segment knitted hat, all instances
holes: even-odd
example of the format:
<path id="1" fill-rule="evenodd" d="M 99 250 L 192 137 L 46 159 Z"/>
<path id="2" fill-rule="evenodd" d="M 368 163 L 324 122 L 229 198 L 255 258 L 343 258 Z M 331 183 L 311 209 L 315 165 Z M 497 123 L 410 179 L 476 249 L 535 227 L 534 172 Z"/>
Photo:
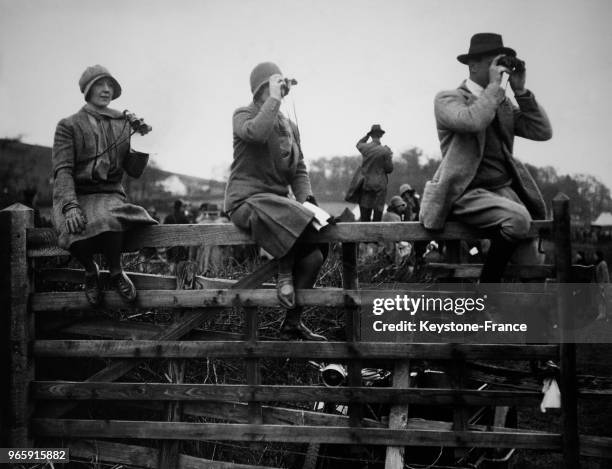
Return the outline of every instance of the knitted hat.
<path id="1" fill-rule="evenodd" d="M 265 62 L 259 64 L 255 66 L 251 73 L 250 78 L 250 82 L 251 90 L 253 95 L 257 94 L 260 88 L 267 83 L 272 75 L 278 74 L 282 74 L 280 68 L 275 64 L 271 62 Z"/>
<path id="2" fill-rule="evenodd" d="M 91 88 L 96 81 L 102 78 L 108 77 L 112 81 L 113 87 L 113 94 L 112 98 L 113 100 L 119 97 L 122 91 L 120 84 L 118 82 L 110 73 L 106 68 L 100 65 L 94 65 L 87 68 L 83 73 L 79 81 L 79 87 L 85 98 L 87 101 L 88 94 Z"/>
<path id="3" fill-rule="evenodd" d="M 406 204 L 403 199 L 399 196 L 393 196 L 390 201 L 389 205 L 393 208 L 397 208 L 403 206 L 407 205 Z"/>
<path id="4" fill-rule="evenodd" d="M 414 192 L 413 188 L 408 184 L 406 183 L 407 184 L 402 184 L 399 189 L 400 196 L 401 195 L 402 195 L 406 192 Z"/>

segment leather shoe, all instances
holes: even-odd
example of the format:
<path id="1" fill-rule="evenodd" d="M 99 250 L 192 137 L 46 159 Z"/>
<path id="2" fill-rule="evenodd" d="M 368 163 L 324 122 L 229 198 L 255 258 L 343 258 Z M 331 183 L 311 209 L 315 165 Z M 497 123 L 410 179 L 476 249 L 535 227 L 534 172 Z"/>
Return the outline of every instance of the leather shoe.
<path id="1" fill-rule="evenodd" d="M 101 291 L 99 279 L 99 270 L 97 265 L 94 261 L 95 272 L 91 273 L 85 272 L 85 276 L 84 287 L 85 295 L 90 305 L 94 306 L 98 306 L 100 304 L 102 296 Z"/>
<path id="2" fill-rule="evenodd" d="M 279 274 L 277 282 L 277 296 L 282 306 L 286 308 L 291 309 L 295 307 L 295 293 L 293 283 L 293 279 L 291 274 Z"/>
<path id="3" fill-rule="evenodd" d="M 313 341 L 326 341 L 327 339 L 322 335 L 316 334 L 306 327 L 302 321 L 300 321 L 296 324 L 290 323 L 285 320 L 282 324 L 280 330 L 279 336 L 281 340 L 292 340 L 299 339 Z"/>
<path id="4" fill-rule="evenodd" d="M 132 282 L 123 270 L 121 273 L 114 275 L 110 277 L 110 283 L 112 287 L 116 290 L 119 295 L 129 302 L 135 302 L 137 293 L 135 287 Z"/>

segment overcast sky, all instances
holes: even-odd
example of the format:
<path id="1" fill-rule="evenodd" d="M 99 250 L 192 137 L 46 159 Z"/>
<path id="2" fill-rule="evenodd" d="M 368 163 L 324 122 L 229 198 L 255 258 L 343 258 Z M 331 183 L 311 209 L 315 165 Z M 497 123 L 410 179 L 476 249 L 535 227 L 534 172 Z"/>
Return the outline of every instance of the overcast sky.
<path id="1" fill-rule="evenodd" d="M 473 32 L 501 32 L 506 45 L 515 48 L 528 67 L 527 84 L 550 115 L 554 131 L 553 140 L 543 143 L 517 139 L 514 155 L 534 165 L 552 165 L 563 173 L 588 172 L 612 186 L 612 166 L 607 137 L 612 130 L 612 53 L 611 2 L 606 0 L 573 1 L 401 0 L 374 1 L 210 0 L 131 0 L 127 1 L 51 0 L 0 0 L 0 138 L 22 135 L 25 142 L 51 146 L 56 121 L 77 111 L 84 102 L 77 83 L 85 67 L 97 63 L 107 66 L 123 87 L 123 95 L 111 104 L 119 110 L 128 109 L 144 117 L 155 129 L 148 137 L 134 137 L 133 146 L 151 152 L 155 161 L 164 169 L 201 177 L 224 177 L 232 159 L 231 117 L 234 109 L 250 102 L 249 73 L 261 61 L 275 61 L 287 75 L 300 81 L 283 108 L 292 117 L 295 105 L 306 158 L 356 154 L 355 143 L 375 122 L 387 130 L 385 141 L 397 153 L 416 145 L 432 156 L 440 155 L 433 114 L 433 97 L 439 90 L 456 88 L 466 76 L 467 68 L 455 60 L 457 55 L 466 52 Z"/>

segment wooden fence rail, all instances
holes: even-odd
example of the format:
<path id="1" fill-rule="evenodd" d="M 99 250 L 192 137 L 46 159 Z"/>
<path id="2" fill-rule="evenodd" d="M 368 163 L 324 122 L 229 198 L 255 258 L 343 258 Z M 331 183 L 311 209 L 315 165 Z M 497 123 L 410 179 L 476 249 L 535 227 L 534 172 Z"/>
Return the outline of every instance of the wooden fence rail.
<path id="1" fill-rule="evenodd" d="M 338 307 L 344 310 L 346 342 L 309 343 L 260 340 L 257 307 L 279 307 L 274 288 L 258 288 L 273 275 L 274 262 L 238 281 L 200 279 L 204 290 L 177 290 L 175 277 L 130 274 L 140 288 L 137 308 L 163 308 L 176 313 L 170 325 L 128 324 L 99 319 L 65 323 L 54 319 L 59 313 L 78 316 L 91 309 L 81 292 L 35 292 L 31 275 L 35 272 L 45 279 L 78 284 L 82 272 L 68 269 L 36 270 L 35 258 L 64 255 L 53 230 L 32 228 L 32 212 L 18 205 L 0 211 L 0 242 L 9 249 L 2 266 L 10 277 L 3 285 L 2 303 L 8 313 L 9 369 L 8 398 L 2 409 L 10 425 L 4 439 L 9 446 L 29 447 L 55 437 L 73 440 L 76 454 L 91 455 L 97 451 L 108 461 L 135 463 L 123 451 L 132 450 L 143 456 L 142 467 L 216 467 L 215 462 L 184 455 L 169 441 L 186 440 L 352 444 L 389 446 L 386 468 L 404 467 L 403 446 L 442 446 L 460 448 L 527 448 L 563 452 L 564 469 L 580 467 L 579 454 L 609 458 L 612 439 L 578 435 L 577 398 L 610 394 L 577 389 L 574 344 L 559 345 L 378 343 L 360 340 L 360 308 L 392 290 L 361 290 L 357 273 L 357 243 L 411 240 L 446 239 L 453 258 L 432 268 L 447 269 L 449 277 L 464 278 L 478 276 L 480 266 L 460 264 L 457 239 L 481 239 L 485 234 L 457 223 L 448 223 L 443 231 L 432 233 L 417 223 L 340 223 L 304 240 L 308 243 L 333 242 L 342 244 L 342 287 L 297 291 L 297 300 L 301 305 Z M 551 360 L 561 363 L 562 432 L 554 433 L 476 424 L 468 419 L 474 407 L 526 406 L 536 408 L 541 398 L 537 380 L 524 376 L 530 387 L 513 390 L 512 386 L 520 380 L 490 377 L 495 366 L 475 368 L 471 360 Z M 245 361 L 245 384 L 193 384 L 176 379 L 169 383 L 117 382 L 120 378 L 144 360 L 169 359 L 178 364 L 184 359 L 239 359 Z M 124 250 L 133 251 L 143 247 L 252 244 L 250 237 L 230 224 L 207 225 L 169 225 L 149 227 L 131 233 Z M 508 270 L 530 279 L 556 276 L 558 283 L 567 283 L 587 274 L 571 263 L 568 199 L 559 196 L 554 202 L 554 220 L 533 222 L 529 236 L 551 238 L 556 254 L 555 265 L 512 267 Z M 347 362 L 347 387 L 262 384 L 259 360 L 278 357 L 300 360 L 312 359 Z M 64 414 L 84 401 L 110 401 L 118 405 L 151 410 L 178 409 L 168 421 L 88 420 L 65 418 Z M 91 358 L 112 360 L 106 367 L 83 381 L 36 379 L 35 361 L 49 358 Z M 418 360 L 445 360 L 455 369 L 450 386 L 435 388 L 414 387 L 409 377 L 411 364 Z M 243 334 L 193 330 L 225 308 L 241 308 L 246 315 Z M 361 369 L 370 360 L 387 360 L 398 374 L 393 387 L 362 387 Z M 278 407 L 279 402 L 314 402 L 348 403 L 347 417 Z M 569 325 L 569 300 L 563 291 L 533 284 L 533 293 L 559 309 L 561 325 Z M 455 411 L 452 423 L 409 418 L 409 405 L 447 406 Z M 106 339 L 41 339 L 34 334 L 34 318 L 56 326 L 60 332 Z M 364 418 L 364 404 L 389 404 L 393 412 L 387 429 L 378 421 Z M 82 438 L 158 439 L 166 442 L 160 450 L 118 443 L 87 441 Z M 197 423 L 180 421 L 181 415 L 220 418 L 233 423 Z M 468 379 L 485 375 L 492 384 L 482 389 L 468 389 Z M 126 306 L 116 294 L 108 292 L 105 306 L 110 309 Z M 526 294 L 506 292 L 507 299 L 520 308 Z M 402 285 L 402 292 L 426 291 L 412 285 Z M 251 468 L 256 466 L 221 463 L 222 467 Z"/>

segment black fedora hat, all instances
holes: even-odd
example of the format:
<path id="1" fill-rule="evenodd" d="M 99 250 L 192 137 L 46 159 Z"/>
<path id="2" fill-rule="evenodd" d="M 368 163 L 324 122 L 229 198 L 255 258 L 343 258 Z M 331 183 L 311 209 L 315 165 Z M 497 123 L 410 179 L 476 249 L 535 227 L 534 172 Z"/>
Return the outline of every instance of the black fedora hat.
<path id="1" fill-rule="evenodd" d="M 516 52 L 512 49 L 504 46 L 501 35 L 493 33 L 477 33 L 472 36 L 468 53 L 457 56 L 458 61 L 464 64 L 468 64 L 469 59 L 485 55 L 494 54 L 503 54 L 516 57 Z"/>
<path id="2" fill-rule="evenodd" d="M 385 132 L 381 127 L 379 124 L 373 124 L 369 133 L 372 134 L 377 134 L 381 135 L 381 136 L 385 134 Z"/>

